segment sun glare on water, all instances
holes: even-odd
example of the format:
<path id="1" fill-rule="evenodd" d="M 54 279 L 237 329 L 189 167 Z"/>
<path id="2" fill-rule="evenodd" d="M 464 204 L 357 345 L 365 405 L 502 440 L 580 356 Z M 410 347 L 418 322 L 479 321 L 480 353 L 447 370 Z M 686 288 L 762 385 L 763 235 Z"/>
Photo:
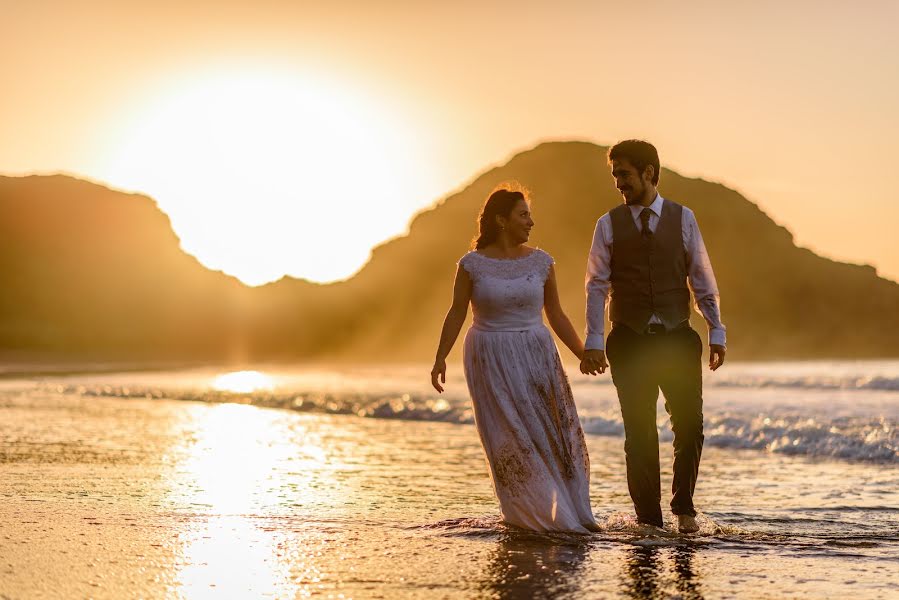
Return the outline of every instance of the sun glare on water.
<path id="1" fill-rule="evenodd" d="M 274 382 L 272 378 L 258 371 L 247 370 L 227 373 L 217 376 L 212 382 L 211 387 L 217 391 L 221 391 L 237 393 L 250 393 L 261 390 L 271 390 L 274 386 Z"/>
<path id="2" fill-rule="evenodd" d="M 147 100 L 111 129 L 117 132 L 96 175 L 113 186 L 149 194 L 169 216 L 184 249 L 208 266 L 234 275 L 254 286 L 288 275 L 324 282 L 347 278 L 365 263 L 373 246 L 404 231 L 410 215 L 425 201 L 420 190 L 427 189 L 428 162 L 413 131 L 383 101 L 345 84 L 289 70 L 257 67 L 220 70 L 182 80 Z"/>

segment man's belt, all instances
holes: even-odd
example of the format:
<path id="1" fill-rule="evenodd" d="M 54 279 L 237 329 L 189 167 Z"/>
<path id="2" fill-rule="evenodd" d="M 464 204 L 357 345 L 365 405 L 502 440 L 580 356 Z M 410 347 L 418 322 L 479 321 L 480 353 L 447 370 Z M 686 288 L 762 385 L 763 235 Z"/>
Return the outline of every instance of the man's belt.
<path id="1" fill-rule="evenodd" d="M 642 335 L 663 335 L 675 332 L 684 329 L 689 328 L 689 320 L 685 320 L 669 330 L 663 323 L 649 323 L 642 333 Z"/>

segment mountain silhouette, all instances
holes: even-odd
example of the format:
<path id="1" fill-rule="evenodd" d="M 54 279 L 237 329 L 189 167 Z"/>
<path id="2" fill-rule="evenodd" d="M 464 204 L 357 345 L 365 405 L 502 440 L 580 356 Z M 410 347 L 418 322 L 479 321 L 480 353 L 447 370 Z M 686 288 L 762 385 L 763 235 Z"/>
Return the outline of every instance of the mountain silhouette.
<path id="1" fill-rule="evenodd" d="M 222 357 L 231 351 L 244 321 L 241 302 L 251 291 L 236 279 L 207 269 L 182 251 L 168 219 L 150 198 L 118 192 L 64 175 L 0 178 L 0 340 L 0 347 L 7 356 L 41 351 L 50 355 L 114 359 Z"/>
<path id="2" fill-rule="evenodd" d="M 0 352 L 10 357 L 20 353 L 111 358 L 226 361 L 309 360 L 346 360 L 363 363 L 394 361 L 429 362 L 433 357 L 441 324 L 449 305 L 456 261 L 469 249 L 479 208 L 489 193 L 501 182 L 515 180 L 530 190 L 535 225 L 530 242 L 554 255 L 562 303 L 579 332 L 584 327 L 584 267 L 596 219 L 621 201 L 608 173 L 604 147 L 584 142 L 547 142 L 515 156 L 504 165 L 492 168 L 412 219 L 408 233 L 374 248 L 368 264 L 347 281 L 323 285 L 288 277 L 258 288 L 248 288 L 232 277 L 207 269 L 182 250 L 167 218 L 148 197 L 122 193 L 66 176 L 0 177 Z M 662 195 L 694 209 L 719 282 L 730 357 L 746 359 L 899 357 L 899 284 L 879 277 L 872 267 L 834 262 L 795 245 L 790 234 L 739 193 L 717 183 L 683 177 L 663 167 L 659 189 Z M 706 327 L 697 313 L 694 326 L 704 333 Z"/>

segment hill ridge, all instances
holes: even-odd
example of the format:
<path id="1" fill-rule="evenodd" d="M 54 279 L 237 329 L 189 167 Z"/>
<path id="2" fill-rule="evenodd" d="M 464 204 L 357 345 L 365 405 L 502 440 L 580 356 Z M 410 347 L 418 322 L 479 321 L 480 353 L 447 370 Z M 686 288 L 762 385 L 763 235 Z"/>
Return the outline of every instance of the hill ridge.
<path id="1" fill-rule="evenodd" d="M 369 260 L 350 279 L 325 285 L 289 276 L 253 289 L 226 274 L 203 267 L 196 258 L 184 252 L 168 218 L 148 195 L 109 189 L 93 182 L 64 175 L 0 177 L 0 256 L 25 258 L 0 260 L 0 280 L 10 292 L 0 302 L 0 350 L 28 348 L 63 353 L 111 353 L 152 357 L 179 355 L 215 360 L 266 360 L 359 359 L 375 363 L 386 360 L 430 360 L 449 300 L 455 263 L 468 250 L 478 211 L 486 195 L 502 181 L 516 180 L 531 191 L 535 224 L 531 242 L 554 255 L 563 305 L 577 328 L 583 331 L 584 267 L 596 219 L 620 201 L 605 164 L 606 148 L 584 141 L 542 142 L 482 171 L 467 183 L 414 214 L 405 233 L 373 247 Z M 718 279 L 731 356 L 748 359 L 899 356 L 899 284 L 877 276 L 873 266 L 842 263 L 795 245 L 793 234 L 733 188 L 701 178 L 687 178 L 663 166 L 659 192 L 695 211 Z M 118 235 L 102 225 L 112 219 L 129 235 Z M 704 332 L 705 326 L 697 316 L 694 325 Z M 112 258 L 128 256 L 128 265 Z"/>

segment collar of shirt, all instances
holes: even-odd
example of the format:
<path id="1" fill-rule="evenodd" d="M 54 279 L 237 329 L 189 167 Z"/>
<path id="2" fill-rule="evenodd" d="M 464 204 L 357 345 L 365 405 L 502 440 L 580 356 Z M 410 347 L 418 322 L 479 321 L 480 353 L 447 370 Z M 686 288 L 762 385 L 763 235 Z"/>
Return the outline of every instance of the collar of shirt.
<path id="1" fill-rule="evenodd" d="M 657 192 L 656 198 L 648 208 L 658 217 L 660 218 L 663 204 L 663 199 Z M 633 219 L 637 220 L 640 214 L 645 207 L 641 205 L 630 205 L 629 207 L 632 213 Z"/>

